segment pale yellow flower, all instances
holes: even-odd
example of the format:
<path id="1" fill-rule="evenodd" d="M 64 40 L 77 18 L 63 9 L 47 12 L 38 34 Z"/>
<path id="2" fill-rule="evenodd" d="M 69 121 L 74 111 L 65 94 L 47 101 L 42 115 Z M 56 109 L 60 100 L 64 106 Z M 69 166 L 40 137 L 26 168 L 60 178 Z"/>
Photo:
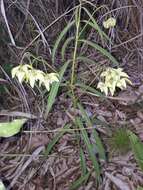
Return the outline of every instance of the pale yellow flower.
<path id="1" fill-rule="evenodd" d="M 108 87 L 104 84 L 106 83 L 100 82 L 99 82 L 97 86 L 97 88 L 99 88 L 101 92 L 104 92 L 107 97 L 108 94 Z"/>
<path id="2" fill-rule="evenodd" d="M 30 69 L 33 67 L 27 64 L 24 65 L 20 65 L 16 67 L 13 68 L 11 72 L 12 74 L 12 78 L 17 77 L 20 83 L 22 83 L 26 78 L 29 71 L 29 69 Z"/>
<path id="3" fill-rule="evenodd" d="M 46 74 L 44 78 L 44 81 L 43 82 L 47 90 L 48 92 L 50 88 L 50 84 L 52 84 L 54 82 L 59 82 L 58 75 L 55 73 L 49 73 L 51 74 Z"/>
<path id="4" fill-rule="evenodd" d="M 104 28 L 108 29 L 114 27 L 115 27 L 116 23 L 116 19 L 112 17 L 110 17 L 110 18 L 103 22 L 103 24 Z"/>
<path id="5" fill-rule="evenodd" d="M 117 87 L 123 90 L 124 89 L 127 87 L 127 83 L 132 84 L 132 83 L 129 79 L 129 77 L 125 72 L 124 73 L 122 68 L 113 69 L 115 68 L 107 68 L 106 71 L 102 72 L 100 76 L 103 81 L 103 82 L 100 81 L 97 86 L 101 91 L 105 93 L 105 95 L 108 95 L 108 91 L 110 91 L 111 95 L 113 96 L 115 92 L 116 88 Z"/>
<path id="6" fill-rule="evenodd" d="M 50 84 L 52 84 L 54 82 L 59 82 L 58 75 L 57 73 L 51 73 L 47 74 L 40 70 L 34 68 L 30 65 L 26 64 L 24 65 L 20 65 L 12 69 L 11 74 L 12 72 L 12 78 L 17 77 L 20 83 L 22 83 L 24 80 L 27 84 L 28 82 L 33 89 L 34 87 L 36 82 L 39 82 L 39 88 L 43 84 L 48 91 L 50 90 Z"/>

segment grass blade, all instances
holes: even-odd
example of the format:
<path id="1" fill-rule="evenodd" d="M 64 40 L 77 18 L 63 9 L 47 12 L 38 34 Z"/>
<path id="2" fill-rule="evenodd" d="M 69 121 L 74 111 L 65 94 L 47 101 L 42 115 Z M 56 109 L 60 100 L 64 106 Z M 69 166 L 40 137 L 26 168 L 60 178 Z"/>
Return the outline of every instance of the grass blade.
<path id="1" fill-rule="evenodd" d="M 82 173 L 83 177 L 85 175 L 87 171 L 86 164 L 85 156 L 82 148 L 80 148 L 80 161 Z"/>
<path id="2" fill-rule="evenodd" d="M 82 176 L 74 182 L 73 183 L 69 189 L 72 190 L 76 190 L 86 181 L 87 181 L 90 175 L 90 172 L 88 172 L 88 173 L 83 176 Z"/>
<path id="3" fill-rule="evenodd" d="M 131 146 L 133 152 L 136 160 L 141 169 L 143 170 L 143 144 L 140 140 L 134 133 L 129 130 L 128 132 Z"/>
<path id="4" fill-rule="evenodd" d="M 64 61 L 65 53 L 67 46 L 76 38 L 74 37 L 69 37 L 65 42 L 62 47 L 61 53 L 62 57 L 62 61 Z"/>
<path id="5" fill-rule="evenodd" d="M 62 80 L 64 74 L 68 66 L 71 61 L 72 60 L 68 60 L 62 67 L 60 72 L 59 75 L 59 82 L 53 83 L 53 84 L 50 91 L 48 98 L 47 106 L 44 117 L 46 119 L 48 115 L 48 114 L 50 111 L 55 101 L 56 95 L 57 97 L 58 90 L 60 86 L 60 84 Z"/>
<path id="6" fill-rule="evenodd" d="M 104 33 L 101 29 L 100 30 L 98 25 L 98 27 L 92 22 L 85 20 L 83 20 L 83 22 L 90 26 L 90 27 L 96 29 L 94 30 L 98 31 L 98 34 L 100 31 L 100 36 L 103 40 L 103 37 L 109 41 L 111 43 L 112 43 L 110 39 L 106 34 L 107 33 Z"/>
<path id="7" fill-rule="evenodd" d="M 52 63 L 54 64 L 56 52 L 59 45 L 62 39 L 66 34 L 71 27 L 75 24 L 75 21 L 73 21 L 69 23 L 63 30 L 60 34 L 54 45 L 54 47 L 52 53 Z"/>
<path id="8" fill-rule="evenodd" d="M 118 66 L 119 63 L 118 62 L 108 51 L 97 44 L 88 40 L 84 40 L 84 39 L 78 41 L 85 43 L 95 49 L 99 51 L 100 53 L 109 58 L 110 61 L 113 61 L 111 62 L 115 65 L 113 66 Z"/>
<path id="9" fill-rule="evenodd" d="M 77 57 L 78 62 L 79 61 L 82 61 L 86 63 L 93 64 L 98 64 L 96 62 L 91 59 L 87 57 L 81 56 Z"/>
<path id="10" fill-rule="evenodd" d="M 104 36 L 107 40 L 110 40 L 108 36 L 106 35 L 107 34 L 103 32 L 105 31 L 102 31 L 94 18 L 90 12 L 84 7 L 83 8 L 84 10 L 87 14 L 91 20 L 93 22 L 86 21 L 90 23 L 87 23 L 91 25 L 91 27 L 92 27 L 96 30 L 97 30 L 101 38 L 103 39 Z"/>
<path id="11" fill-rule="evenodd" d="M 102 142 L 96 130 L 93 128 L 92 133 L 93 131 L 93 134 L 96 144 L 98 150 L 97 150 L 99 154 L 99 157 L 104 160 L 106 160 L 106 156 L 104 147 Z M 93 125 L 90 119 L 87 114 L 82 105 L 78 103 L 78 108 L 80 109 L 83 119 L 85 119 L 85 121 L 88 127 L 92 127 Z"/>
<path id="12" fill-rule="evenodd" d="M 90 158 L 93 164 L 94 169 L 97 176 L 97 180 L 99 180 L 100 176 L 100 167 L 98 162 L 93 152 L 92 143 L 91 145 L 90 141 L 88 137 L 88 135 L 86 131 L 87 130 L 83 130 L 84 128 L 83 124 L 80 119 L 81 118 L 76 118 L 76 124 L 79 128 L 80 130 L 81 128 L 81 134 L 83 138 L 83 140 L 87 148 L 89 155 Z"/>
<path id="13" fill-rule="evenodd" d="M 104 147 L 102 142 L 96 130 L 94 128 L 93 130 L 93 134 L 97 147 L 98 150 L 97 150 L 99 154 L 100 159 L 104 159 L 102 160 L 106 161 L 106 155 Z"/>
<path id="14" fill-rule="evenodd" d="M 95 94 L 97 97 L 105 98 L 105 96 L 97 90 L 91 87 L 80 82 L 79 82 L 74 85 L 77 87 L 79 87 L 88 92 L 88 91 Z"/>
<path id="15" fill-rule="evenodd" d="M 66 132 L 68 132 L 69 127 L 70 129 L 70 124 L 69 126 L 68 124 L 64 126 L 61 130 L 53 139 L 48 145 L 44 153 L 45 157 L 46 155 L 47 157 L 52 150 L 54 146 Z"/>

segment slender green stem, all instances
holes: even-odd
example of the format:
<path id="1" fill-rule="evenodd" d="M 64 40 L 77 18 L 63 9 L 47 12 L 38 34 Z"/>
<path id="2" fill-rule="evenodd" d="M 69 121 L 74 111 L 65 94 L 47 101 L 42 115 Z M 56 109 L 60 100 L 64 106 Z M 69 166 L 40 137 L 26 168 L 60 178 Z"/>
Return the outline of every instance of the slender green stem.
<path id="1" fill-rule="evenodd" d="M 75 107 L 75 103 L 76 99 L 75 101 L 74 88 L 74 84 L 75 74 L 75 70 L 77 67 L 76 68 L 77 53 L 78 48 L 79 34 L 80 26 L 81 10 L 81 3 L 80 1 L 80 5 L 77 9 L 76 16 L 75 14 L 76 19 L 75 17 L 76 21 L 76 32 L 75 41 L 75 45 L 73 55 L 72 67 L 71 80 L 70 84 L 73 97 L 73 102 Z"/>

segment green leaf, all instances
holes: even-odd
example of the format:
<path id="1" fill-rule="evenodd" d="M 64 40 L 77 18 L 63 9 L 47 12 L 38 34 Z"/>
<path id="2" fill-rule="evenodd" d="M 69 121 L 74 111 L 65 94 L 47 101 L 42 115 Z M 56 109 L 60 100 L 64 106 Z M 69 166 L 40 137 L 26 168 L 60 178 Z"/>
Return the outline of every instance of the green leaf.
<path id="1" fill-rule="evenodd" d="M 90 172 L 88 172 L 88 173 L 83 176 L 82 176 L 74 182 L 73 183 L 69 189 L 72 190 L 76 190 L 82 185 L 83 185 L 84 182 L 87 181 L 90 175 Z"/>
<path id="2" fill-rule="evenodd" d="M 98 27 L 92 22 L 86 20 L 82 21 L 89 25 L 93 28 L 99 32 L 100 32 L 100 37 L 103 38 L 103 37 L 109 41 L 111 43 L 112 43 L 110 39 L 106 34 L 107 33 L 105 33 L 100 29 L 98 28 L 100 27 Z"/>
<path id="3" fill-rule="evenodd" d="M 103 94 L 97 90 L 91 87 L 80 82 L 79 82 L 74 85 L 77 87 L 79 87 L 88 92 L 94 93 L 97 97 L 100 97 L 105 98 L 104 94 Z"/>
<path id="4" fill-rule="evenodd" d="M 75 24 L 75 20 L 71 22 L 63 29 L 63 30 L 60 34 L 54 45 L 54 47 L 52 53 L 52 63 L 54 64 L 56 52 L 60 43 L 62 39 L 66 34 L 71 27 Z"/>
<path id="5" fill-rule="evenodd" d="M 44 156 L 48 156 L 49 154 L 52 150 L 52 149 L 54 146 L 66 132 L 68 132 L 69 127 L 70 129 L 70 125 L 65 125 L 61 130 L 52 140 L 48 145 L 46 149 L 44 154 L 46 155 Z"/>
<path id="6" fill-rule="evenodd" d="M 80 128 L 78 129 L 81 129 L 81 134 L 83 138 L 83 140 L 87 148 L 89 155 L 90 158 L 92 162 L 95 172 L 97 176 L 97 180 L 101 179 L 100 178 L 100 167 L 95 155 L 94 154 L 92 146 L 92 144 L 91 144 L 89 139 L 88 136 L 87 132 L 83 125 L 83 124 L 80 119 L 80 118 L 77 117 L 75 123 L 76 121 L 76 125 Z"/>
<path id="7" fill-rule="evenodd" d="M 9 75 L 11 74 L 11 71 L 13 67 L 13 64 L 7 63 L 6 62 L 3 66 L 4 71 Z"/>
<path id="8" fill-rule="evenodd" d="M 62 80 L 63 78 L 63 76 L 68 66 L 71 61 L 72 60 L 68 60 L 62 67 L 60 72 L 59 75 L 59 82 L 57 82 L 53 83 L 49 94 L 47 105 L 46 111 L 44 117 L 46 119 L 55 101 L 58 91 L 59 88 Z"/>
<path id="9" fill-rule="evenodd" d="M 98 64 L 96 62 L 89 58 L 84 56 L 81 56 L 77 57 L 78 62 L 79 61 L 83 61 L 85 63 L 94 64 Z"/>
<path id="10" fill-rule="evenodd" d="M 100 53 L 108 58 L 109 58 L 110 61 L 113 61 L 111 62 L 115 65 L 113 66 L 118 66 L 119 64 L 117 60 L 109 53 L 111 52 L 108 52 L 108 51 L 97 44 L 88 40 L 85 40 L 83 39 L 78 41 L 81 42 L 85 43 L 90 46 L 99 51 Z"/>
<path id="11" fill-rule="evenodd" d="M 128 133 L 129 137 L 132 150 L 134 154 L 136 160 L 141 169 L 143 170 L 143 144 L 140 140 L 134 133 L 129 130 L 128 129 Z"/>
<path id="12" fill-rule="evenodd" d="M 62 61 L 66 60 L 65 59 L 64 56 L 65 58 L 65 53 L 66 49 L 69 45 L 75 38 L 76 37 L 69 37 L 64 43 L 62 47 L 61 56 L 62 54 Z"/>
<path id="13" fill-rule="evenodd" d="M 93 22 L 90 22 L 91 26 L 98 31 L 99 34 L 102 39 L 103 39 L 103 36 L 107 39 L 109 40 L 108 36 L 102 31 L 94 18 L 90 12 L 84 7 L 83 8 L 84 10 L 87 14 L 91 20 Z M 92 23 L 94 24 L 91 24 Z"/>
<path id="14" fill-rule="evenodd" d="M 143 190 L 143 187 L 138 187 L 137 190 Z"/>
<path id="15" fill-rule="evenodd" d="M 2 181 L 0 179 L 0 190 L 6 190 L 6 189 Z"/>
<path id="16" fill-rule="evenodd" d="M 93 128 L 92 133 L 93 131 L 93 134 L 96 144 L 98 150 L 99 156 L 101 159 L 106 160 L 105 150 L 101 140 L 96 130 Z M 93 127 L 93 125 L 90 119 L 84 109 L 81 104 L 78 103 L 78 108 L 80 109 L 82 116 L 85 120 L 86 123 L 88 127 Z"/>
<path id="17" fill-rule="evenodd" d="M 100 159 L 104 159 L 102 160 L 106 161 L 106 155 L 104 147 L 102 142 L 96 130 L 94 128 L 93 130 L 93 135 L 97 146 L 97 150 L 99 154 Z"/>
<path id="18" fill-rule="evenodd" d="M 116 131 L 115 128 L 111 135 L 108 139 L 108 142 L 111 152 L 114 152 L 122 154 L 127 153 L 129 151 L 131 147 L 130 148 L 130 143 L 129 136 L 127 132 L 127 129 L 123 127 L 119 128 L 116 128 Z"/>
<path id="19" fill-rule="evenodd" d="M 28 119 L 16 119 L 11 122 L 1 123 L 0 124 L 0 137 L 10 137 L 18 133 L 19 133 L 19 132 L 23 125 L 27 120 Z"/>
<path id="20" fill-rule="evenodd" d="M 85 175 L 87 170 L 86 166 L 86 162 L 84 153 L 82 148 L 80 148 L 80 163 L 83 177 Z"/>

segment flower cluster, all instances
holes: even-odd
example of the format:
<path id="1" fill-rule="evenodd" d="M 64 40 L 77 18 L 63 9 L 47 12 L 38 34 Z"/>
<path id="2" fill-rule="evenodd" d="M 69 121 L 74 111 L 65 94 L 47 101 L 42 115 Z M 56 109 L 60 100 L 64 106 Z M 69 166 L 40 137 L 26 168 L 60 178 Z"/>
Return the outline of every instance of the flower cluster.
<path id="1" fill-rule="evenodd" d="M 112 17 L 110 17 L 110 18 L 103 22 L 103 24 L 104 28 L 108 29 L 114 27 L 115 27 L 116 23 L 116 19 Z"/>
<path id="2" fill-rule="evenodd" d="M 129 77 L 125 72 L 124 73 L 122 68 L 113 69 L 115 68 L 107 68 L 106 71 L 102 72 L 100 76 L 103 80 L 103 82 L 99 82 L 97 86 L 97 88 L 98 88 L 107 95 L 108 95 L 108 91 L 110 91 L 111 95 L 113 96 L 115 92 L 116 87 L 120 88 L 121 89 L 127 88 L 126 87 L 126 83 L 132 84 L 132 83 L 129 79 Z"/>
<path id="3" fill-rule="evenodd" d="M 52 84 L 54 82 L 59 82 L 58 75 L 57 73 L 51 73 L 47 74 L 40 70 L 33 68 L 32 65 L 24 64 L 25 65 L 20 65 L 16 67 L 13 68 L 11 72 L 12 74 L 12 78 L 17 77 L 20 83 L 22 83 L 24 80 L 27 84 L 28 82 L 33 89 L 34 87 L 36 82 L 39 82 L 39 88 L 42 85 L 44 85 L 48 92 L 50 89 L 50 84 Z"/>

